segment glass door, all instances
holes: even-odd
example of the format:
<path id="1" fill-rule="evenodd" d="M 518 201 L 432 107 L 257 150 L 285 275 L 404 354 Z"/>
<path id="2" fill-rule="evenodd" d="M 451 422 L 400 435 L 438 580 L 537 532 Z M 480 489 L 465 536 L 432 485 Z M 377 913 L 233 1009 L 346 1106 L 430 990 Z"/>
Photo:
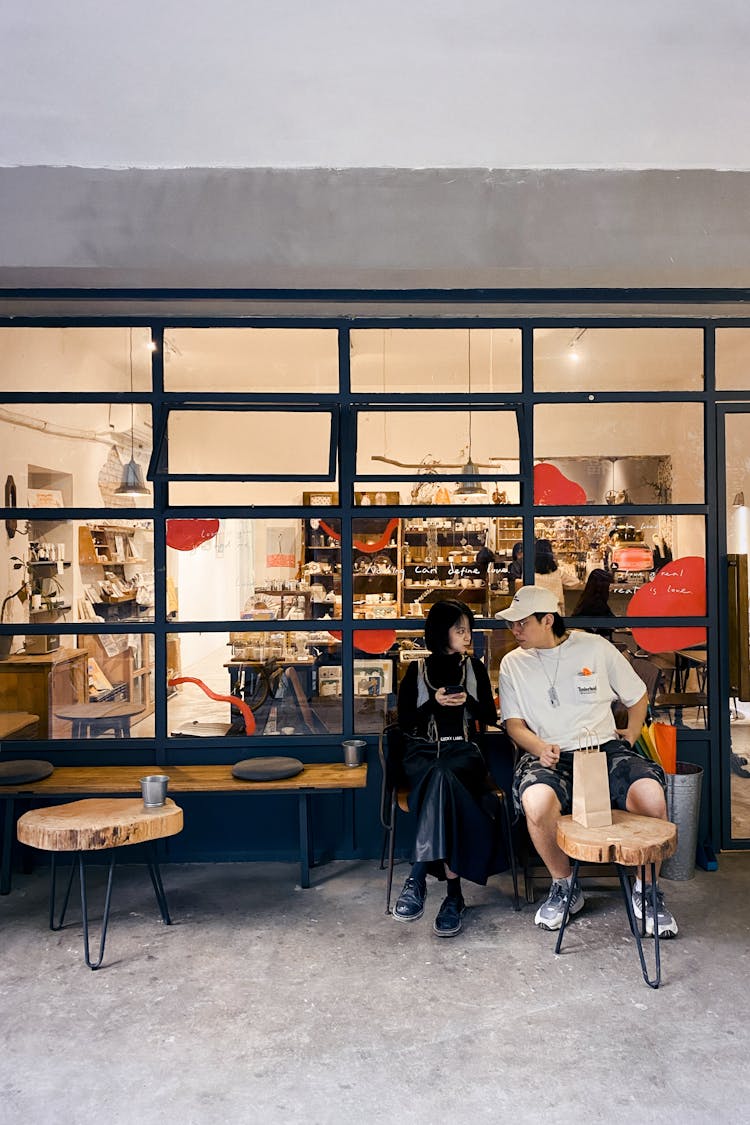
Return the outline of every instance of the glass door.
<path id="1" fill-rule="evenodd" d="M 729 699 L 729 740 L 722 740 L 722 745 L 728 745 L 728 760 L 724 759 L 723 765 L 729 776 L 730 835 L 733 842 L 750 840 L 750 638 L 748 558 L 750 551 L 750 406 L 728 405 L 724 420 L 726 560 L 727 578 L 726 632 L 728 653 L 728 678 L 725 682 Z"/>

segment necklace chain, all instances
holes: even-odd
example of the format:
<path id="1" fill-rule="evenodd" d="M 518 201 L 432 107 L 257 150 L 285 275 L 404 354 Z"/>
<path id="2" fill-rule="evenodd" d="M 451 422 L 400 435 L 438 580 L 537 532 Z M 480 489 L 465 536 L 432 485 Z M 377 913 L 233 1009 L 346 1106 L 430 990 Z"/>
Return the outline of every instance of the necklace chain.
<path id="1" fill-rule="evenodd" d="M 556 707 L 560 706 L 560 702 L 559 695 L 556 688 L 556 683 L 558 676 L 560 664 L 560 646 L 558 643 L 557 648 L 557 658 L 554 676 L 551 680 L 538 649 L 534 649 L 535 654 L 539 662 L 548 685 L 548 698 L 551 706 Z"/>

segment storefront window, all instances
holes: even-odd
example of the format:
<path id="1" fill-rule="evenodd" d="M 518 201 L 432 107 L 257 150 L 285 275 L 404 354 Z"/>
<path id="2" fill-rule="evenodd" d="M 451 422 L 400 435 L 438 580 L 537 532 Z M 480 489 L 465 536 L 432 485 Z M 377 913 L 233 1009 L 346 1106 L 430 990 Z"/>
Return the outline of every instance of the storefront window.
<path id="1" fill-rule="evenodd" d="M 263 393 L 336 393 L 338 389 L 338 333 L 332 329 L 170 328 L 164 332 L 164 384 L 167 391 L 209 391 Z"/>
<path id="2" fill-rule="evenodd" d="M 253 734 L 262 735 L 312 735 L 339 734 L 342 730 L 342 693 L 341 638 L 326 631 L 281 631 L 269 623 L 268 630 L 247 632 L 170 634 L 167 641 L 169 735 L 178 738 L 218 737 Z"/>
<path id="3" fill-rule="evenodd" d="M 72 741 L 100 740 L 105 748 L 108 739 L 153 737 L 154 683 L 154 637 L 149 634 L 99 633 L 74 636 L 35 633 L 1 638 L 10 650 L 0 662 L 0 726 L 6 739 Z"/>
<path id="4" fill-rule="evenodd" d="M 0 327 L 0 370 L 2 374 L 2 389 L 7 392 L 25 392 L 31 387 L 37 392 L 147 392 L 151 390 L 152 337 L 150 328 L 108 327 L 81 328 L 77 327 Z M 57 419 L 61 408 L 54 408 Z M 81 426 L 86 430 L 88 421 Z"/>
<path id="5" fill-rule="evenodd" d="M 174 519 L 167 521 L 167 610 L 171 620 L 217 621 L 222 620 L 317 620 L 341 616 L 341 520 L 319 516 L 302 519 Z"/>
<path id="6" fill-rule="evenodd" d="M 145 478 L 152 447 L 151 406 L 143 404 L 108 403 L 16 403 L 0 405 L 0 447 L 3 451 L 4 469 L 13 482 L 13 489 L 0 490 L 0 503 L 4 506 L 51 508 L 76 507 L 143 508 L 153 506 L 152 488 Z M 125 471 L 131 461 L 135 463 L 142 487 L 137 493 L 127 487 L 132 481 Z"/>
<path id="7" fill-rule="evenodd" d="M 717 390 L 750 390 L 750 328 L 725 328 L 716 330 L 715 336 L 716 344 L 715 373 Z"/>
<path id="8" fill-rule="evenodd" d="M 537 459 L 534 470 L 535 503 L 551 505 L 576 504 L 637 504 L 702 503 L 704 499 L 703 406 L 699 403 L 674 403 L 635 402 L 631 403 L 544 403 L 534 408 L 534 446 Z"/>
<path id="9" fill-rule="evenodd" d="M 430 329 L 387 329 L 353 329 L 350 337 L 351 388 L 353 392 L 409 393 L 456 392 L 499 393 L 518 392 L 521 388 L 521 332 L 517 329 L 484 328 Z"/>
<path id="10" fill-rule="evenodd" d="M 582 391 L 646 391 L 667 390 L 698 391 L 703 389 L 703 331 L 697 328 L 572 328 L 539 328 L 534 330 L 534 387 L 539 392 Z"/>

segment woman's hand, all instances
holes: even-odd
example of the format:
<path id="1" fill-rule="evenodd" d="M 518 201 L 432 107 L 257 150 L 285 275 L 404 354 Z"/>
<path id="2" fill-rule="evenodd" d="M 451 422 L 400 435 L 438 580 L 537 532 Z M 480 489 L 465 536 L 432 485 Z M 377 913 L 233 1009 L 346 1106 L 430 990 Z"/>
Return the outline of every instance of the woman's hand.
<path id="1" fill-rule="evenodd" d="M 465 691 L 455 694 L 448 694 L 444 687 L 440 687 L 435 694 L 435 701 L 442 706 L 455 707 L 463 706 L 467 699 L 467 694 Z"/>

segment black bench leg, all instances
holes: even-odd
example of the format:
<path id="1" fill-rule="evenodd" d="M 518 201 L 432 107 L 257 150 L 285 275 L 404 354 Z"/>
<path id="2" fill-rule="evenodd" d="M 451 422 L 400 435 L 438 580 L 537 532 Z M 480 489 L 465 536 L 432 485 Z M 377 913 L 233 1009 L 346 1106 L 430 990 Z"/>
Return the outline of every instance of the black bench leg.
<path id="1" fill-rule="evenodd" d="M 396 835 L 396 822 L 398 811 L 396 795 L 394 794 L 391 801 L 390 816 L 390 829 L 388 833 L 388 859 L 386 885 L 386 908 L 385 913 L 390 915 L 391 911 L 390 905 L 394 866 Z"/>
<path id="2" fill-rule="evenodd" d="M 49 900 L 49 927 L 53 932 L 62 929 L 71 891 L 73 879 L 75 872 L 75 853 L 73 853 L 68 881 L 60 914 L 59 921 L 55 921 L 56 884 L 57 862 L 57 856 L 54 851 L 51 855 L 50 893 Z"/>
<path id="3" fill-rule="evenodd" d="M 304 888 L 310 888 L 310 868 L 312 864 L 312 839 L 309 802 L 309 794 L 300 792 L 299 797 L 299 825 L 300 847 L 300 885 Z"/>
<path id="4" fill-rule="evenodd" d="M 5 895 L 9 894 L 11 889 L 11 870 L 15 801 L 13 797 L 5 797 L 4 802 L 5 814 L 4 818 L 3 835 L 2 866 L 0 873 L 0 894 Z"/>
<path id="5" fill-rule="evenodd" d="M 519 900 L 518 885 L 518 876 L 514 845 L 512 830 L 512 824 L 508 805 L 507 798 L 503 797 L 501 804 L 501 814 L 504 822 L 506 833 L 506 844 L 508 851 L 508 857 L 510 861 L 514 895 L 514 909 L 517 913 L 521 909 Z"/>
<path id="6" fill-rule="evenodd" d="M 165 925 L 172 925 L 168 909 L 166 897 L 161 877 L 156 848 L 154 841 L 150 841 L 148 845 L 148 854 L 147 863 L 149 872 L 162 919 Z"/>
<path id="7" fill-rule="evenodd" d="M 561 949 L 564 934 L 569 918 L 569 910 L 575 888 L 577 884 L 580 862 L 579 860 L 575 860 L 571 874 L 568 893 L 566 899 L 564 913 L 555 948 L 555 954 L 559 954 Z"/>

